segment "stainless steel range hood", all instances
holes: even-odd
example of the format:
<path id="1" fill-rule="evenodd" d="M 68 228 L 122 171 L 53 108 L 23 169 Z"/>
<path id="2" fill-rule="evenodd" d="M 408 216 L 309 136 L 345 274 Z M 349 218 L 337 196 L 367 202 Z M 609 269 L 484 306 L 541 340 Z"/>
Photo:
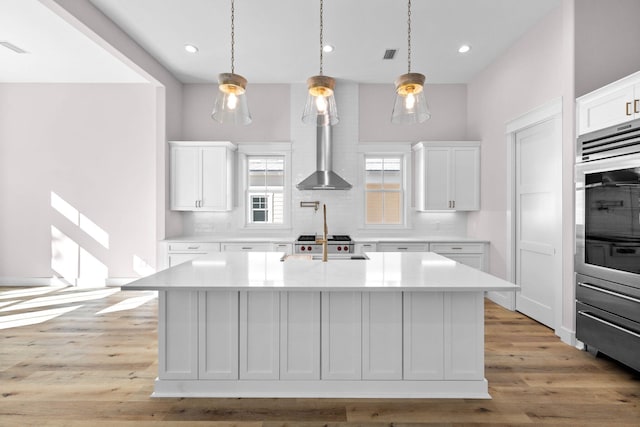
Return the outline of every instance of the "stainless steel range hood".
<path id="1" fill-rule="evenodd" d="M 352 188 L 352 185 L 347 182 L 332 170 L 332 127 L 327 123 L 320 124 L 320 119 L 319 119 L 316 138 L 316 171 L 297 185 L 298 190 L 347 190 Z"/>

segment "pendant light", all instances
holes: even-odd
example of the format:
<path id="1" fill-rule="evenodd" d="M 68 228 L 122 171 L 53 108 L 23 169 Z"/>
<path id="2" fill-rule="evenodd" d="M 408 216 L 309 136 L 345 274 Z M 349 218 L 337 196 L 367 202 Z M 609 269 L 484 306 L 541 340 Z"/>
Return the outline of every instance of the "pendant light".
<path id="1" fill-rule="evenodd" d="M 242 76 L 234 73 L 234 53 L 235 31 L 234 21 L 235 9 L 234 4 L 236 0 L 231 0 L 231 73 L 222 73 L 218 75 L 218 91 L 211 117 L 220 123 L 228 123 L 246 125 L 251 123 L 252 119 L 248 107 L 246 96 L 247 79 Z"/>
<path id="2" fill-rule="evenodd" d="M 337 108 L 334 95 L 335 81 L 332 77 L 323 75 L 323 0 L 320 0 L 320 70 L 319 75 L 313 76 L 307 80 L 308 90 L 308 95 L 302 118 L 303 123 L 314 124 L 318 126 L 329 125 L 334 125 L 339 121 L 337 113 Z"/>
<path id="3" fill-rule="evenodd" d="M 407 39 L 408 45 L 408 72 L 398 77 L 395 81 L 395 87 L 396 93 L 394 106 L 391 119 L 392 123 L 399 124 L 406 124 L 421 123 L 429 119 L 431 115 L 428 108 L 423 90 L 425 79 L 425 75 L 411 72 L 411 0 L 408 0 L 408 35 Z"/>

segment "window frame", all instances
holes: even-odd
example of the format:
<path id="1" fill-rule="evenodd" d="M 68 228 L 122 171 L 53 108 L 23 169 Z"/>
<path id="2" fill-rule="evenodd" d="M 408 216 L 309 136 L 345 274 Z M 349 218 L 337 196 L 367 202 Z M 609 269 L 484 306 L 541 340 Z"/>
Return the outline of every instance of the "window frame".
<path id="1" fill-rule="evenodd" d="M 366 230 L 403 230 L 411 228 L 410 202 L 412 189 L 410 180 L 411 174 L 411 143 L 402 143 L 394 142 L 388 143 L 358 144 L 358 185 L 360 189 L 357 196 L 359 209 L 359 228 Z M 366 207 L 366 195 L 367 191 L 366 186 L 366 159 L 371 157 L 390 158 L 399 158 L 401 170 L 401 187 L 400 191 L 402 200 L 401 205 L 402 211 L 400 224 L 367 224 L 366 220 L 367 216 Z"/>
<path id="2" fill-rule="evenodd" d="M 242 227 L 246 229 L 279 230 L 291 228 L 291 148 L 291 143 L 285 142 L 269 142 L 265 143 L 242 143 L 238 144 L 239 161 L 240 163 L 238 181 L 240 184 L 238 187 L 238 208 L 242 210 L 243 214 Z M 281 224 L 264 222 L 265 223 L 256 223 L 252 222 L 250 216 L 252 212 L 249 205 L 250 201 L 249 192 L 249 159 L 252 157 L 282 157 L 283 159 L 283 221 Z"/>

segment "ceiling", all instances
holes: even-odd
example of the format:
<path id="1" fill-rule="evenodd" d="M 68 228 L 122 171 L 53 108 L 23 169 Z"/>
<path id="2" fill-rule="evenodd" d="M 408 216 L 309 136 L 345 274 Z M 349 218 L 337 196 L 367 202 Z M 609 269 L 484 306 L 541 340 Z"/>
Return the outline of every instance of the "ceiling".
<path id="1" fill-rule="evenodd" d="M 551 10 L 560 5 L 560 0 L 412 0 L 412 70 L 427 75 L 427 83 L 467 83 Z M 231 71 L 230 48 L 230 0 L 89 0 L 184 83 L 210 83 L 216 81 L 217 74 Z M 36 0 L 0 0 L 0 41 L 8 41 L 27 50 L 29 54 L 18 54 L 0 46 L 0 81 L 140 81 L 141 77 Z M 235 0 L 235 72 L 246 77 L 250 83 L 287 83 L 304 82 L 306 78 L 319 73 L 319 0 Z M 407 4 L 401 0 L 324 0 L 324 41 L 336 47 L 333 53 L 324 53 L 324 74 L 343 80 L 365 83 L 391 83 L 400 74 L 407 72 Z M 398 49 L 394 60 L 382 60 L 385 49 Z M 199 53 L 189 55 L 183 48 L 188 43 L 198 46 Z M 456 51 L 463 42 L 472 46 L 471 51 L 463 55 Z"/>

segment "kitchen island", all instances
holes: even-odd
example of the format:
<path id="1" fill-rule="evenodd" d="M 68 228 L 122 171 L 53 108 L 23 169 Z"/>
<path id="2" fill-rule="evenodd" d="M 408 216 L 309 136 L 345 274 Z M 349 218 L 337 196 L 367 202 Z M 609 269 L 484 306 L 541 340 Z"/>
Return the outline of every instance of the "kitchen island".
<path id="1" fill-rule="evenodd" d="M 218 253 L 173 267 L 123 286 L 122 290 L 159 290 L 158 371 L 153 397 L 317 397 L 490 398 L 484 372 L 484 291 L 515 291 L 518 286 L 433 253 L 367 253 L 366 259 L 331 259 L 327 262 L 272 252 Z"/>

